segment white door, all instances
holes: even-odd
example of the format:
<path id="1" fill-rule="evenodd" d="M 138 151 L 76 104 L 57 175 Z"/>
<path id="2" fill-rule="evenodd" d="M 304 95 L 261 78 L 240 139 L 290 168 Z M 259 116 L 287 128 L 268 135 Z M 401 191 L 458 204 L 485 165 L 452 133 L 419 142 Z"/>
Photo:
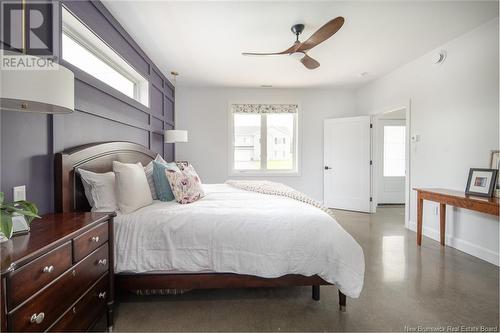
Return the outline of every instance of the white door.
<path id="1" fill-rule="evenodd" d="M 328 119 L 324 121 L 324 202 L 325 206 L 332 208 L 366 212 L 370 212 L 370 146 L 371 142 L 370 127 L 370 116 L 359 117 Z"/>
<path id="2" fill-rule="evenodd" d="M 405 152 L 406 124 L 406 120 L 398 120 L 380 119 L 377 123 L 378 127 L 377 132 L 378 157 L 375 161 L 379 161 L 379 166 L 377 169 L 377 204 L 405 204 L 405 181 L 406 165 Z"/>

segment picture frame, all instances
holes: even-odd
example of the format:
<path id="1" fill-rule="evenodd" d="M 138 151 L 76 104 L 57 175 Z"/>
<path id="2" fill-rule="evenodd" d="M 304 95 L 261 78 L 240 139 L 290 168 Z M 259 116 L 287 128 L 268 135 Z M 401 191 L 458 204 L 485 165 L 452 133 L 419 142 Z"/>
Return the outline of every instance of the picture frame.
<path id="1" fill-rule="evenodd" d="M 465 192 L 468 195 L 472 195 L 486 197 L 492 197 L 497 181 L 498 169 L 472 168 L 469 171 L 467 184 Z"/>
<path id="2" fill-rule="evenodd" d="M 499 170 L 500 168 L 500 150 L 493 150 L 491 151 L 490 164 L 490 168 Z M 500 177 L 497 176 L 497 180 L 494 192 L 494 196 L 496 197 L 500 197 Z"/>

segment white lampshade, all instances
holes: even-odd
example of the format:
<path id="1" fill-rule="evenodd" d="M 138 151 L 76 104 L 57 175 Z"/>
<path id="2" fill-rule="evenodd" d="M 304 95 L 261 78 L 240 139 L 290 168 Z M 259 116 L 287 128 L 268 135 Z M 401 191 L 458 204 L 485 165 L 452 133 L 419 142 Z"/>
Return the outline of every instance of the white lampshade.
<path id="1" fill-rule="evenodd" d="M 165 143 L 171 143 L 188 142 L 188 132 L 185 130 L 165 130 L 164 136 L 165 140 Z"/>
<path id="2" fill-rule="evenodd" d="M 70 113 L 74 111 L 74 73 L 60 64 L 57 69 L 45 69 L 31 70 L 27 69 L 13 70 L 0 70 L 0 109 L 7 111 L 38 112 L 43 113 Z"/>

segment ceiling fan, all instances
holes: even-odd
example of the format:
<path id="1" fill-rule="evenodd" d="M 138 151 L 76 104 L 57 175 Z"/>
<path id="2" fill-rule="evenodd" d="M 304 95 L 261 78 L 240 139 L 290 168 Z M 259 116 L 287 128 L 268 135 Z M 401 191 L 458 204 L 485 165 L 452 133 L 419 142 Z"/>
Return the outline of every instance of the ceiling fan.
<path id="1" fill-rule="evenodd" d="M 345 21 L 343 17 L 338 17 L 331 20 L 324 25 L 314 33 L 304 42 L 299 42 L 299 35 L 304 31 L 304 24 L 297 24 L 292 26 L 291 30 L 296 36 L 296 40 L 292 46 L 284 51 L 275 53 L 241 53 L 244 55 L 258 56 L 277 55 L 290 55 L 302 52 L 303 56 L 300 60 L 305 67 L 312 70 L 320 66 L 319 62 L 307 55 L 307 52 L 332 36 L 342 27 Z"/>

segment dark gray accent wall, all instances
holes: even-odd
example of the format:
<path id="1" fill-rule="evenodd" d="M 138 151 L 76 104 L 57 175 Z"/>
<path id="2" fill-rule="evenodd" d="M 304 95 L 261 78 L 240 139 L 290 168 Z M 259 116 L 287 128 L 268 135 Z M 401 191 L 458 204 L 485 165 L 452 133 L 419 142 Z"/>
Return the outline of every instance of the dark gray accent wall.
<path id="1" fill-rule="evenodd" d="M 0 111 L 1 145 L 0 175 L 1 191 L 5 193 L 8 201 L 12 199 L 12 187 L 19 185 L 27 185 L 27 199 L 33 201 L 39 206 L 42 214 L 54 211 L 53 192 L 53 159 L 54 153 L 76 146 L 93 142 L 118 140 L 139 143 L 161 154 L 168 160 L 174 160 L 174 147 L 170 144 L 163 144 L 163 130 L 174 128 L 174 108 L 175 100 L 174 87 L 137 44 L 99 1 L 63 1 L 63 5 L 112 48 L 149 81 L 150 101 L 149 108 L 121 93 L 66 62 L 60 61 L 75 73 L 75 112 L 67 115 L 50 115 Z M 57 10 L 61 10 L 61 2 L 54 2 Z"/>

